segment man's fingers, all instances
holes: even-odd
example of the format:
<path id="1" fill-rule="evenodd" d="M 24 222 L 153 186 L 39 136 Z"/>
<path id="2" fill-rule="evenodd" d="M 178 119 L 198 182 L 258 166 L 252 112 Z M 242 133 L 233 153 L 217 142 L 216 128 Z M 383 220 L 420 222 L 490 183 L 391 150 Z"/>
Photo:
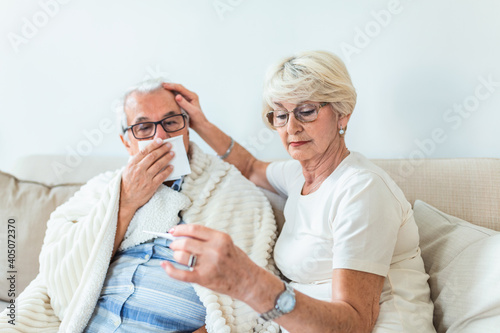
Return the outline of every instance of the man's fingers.
<path id="1" fill-rule="evenodd" d="M 156 183 L 160 184 L 164 182 L 167 178 L 173 171 L 174 167 L 171 165 L 167 165 L 167 166 L 153 177 L 153 183 L 156 184 Z"/>
<path id="2" fill-rule="evenodd" d="M 135 164 L 139 163 L 142 160 L 151 152 L 156 149 L 157 149 L 162 146 L 163 142 L 161 139 L 157 138 L 153 142 L 149 143 L 146 147 L 142 149 L 136 154 L 131 158 L 130 163 Z"/>
<path id="3" fill-rule="evenodd" d="M 149 170 L 154 164 L 158 162 L 163 162 L 160 160 L 166 156 L 170 156 L 170 159 L 173 158 L 173 155 L 169 155 L 170 150 L 172 146 L 171 143 L 161 144 L 157 145 L 155 141 L 155 143 L 148 145 L 143 152 L 138 153 L 137 155 L 146 154 L 143 158 L 136 163 L 145 169 L 145 171 Z M 163 163 L 161 169 L 162 169 L 169 163 Z"/>
<path id="4" fill-rule="evenodd" d="M 162 156 L 163 151 L 155 151 L 151 153 L 150 152 L 151 157 L 147 157 L 154 161 L 150 164 L 148 159 L 147 163 L 145 158 L 145 163 L 149 164 L 149 165 L 146 170 L 146 173 L 151 176 L 149 177 L 154 177 L 165 169 L 169 164 L 172 160 L 176 154 L 172 151 L 165 152 Z M 159 155 L 159 157 L 155 156 Z"/>

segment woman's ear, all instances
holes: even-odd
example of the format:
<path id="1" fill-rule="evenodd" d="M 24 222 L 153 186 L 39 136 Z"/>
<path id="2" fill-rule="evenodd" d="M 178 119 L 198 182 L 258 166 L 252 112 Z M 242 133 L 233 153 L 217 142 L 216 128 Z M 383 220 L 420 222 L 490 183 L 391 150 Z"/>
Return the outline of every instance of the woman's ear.
<path id="1" fill-rule="evenodd" d="M 352 114 L 352 113 L 346 116 L 340 117 L 339 118 L 338 125 L 339 129 L 341 127 L 345 129 L 346 128 Z"/>

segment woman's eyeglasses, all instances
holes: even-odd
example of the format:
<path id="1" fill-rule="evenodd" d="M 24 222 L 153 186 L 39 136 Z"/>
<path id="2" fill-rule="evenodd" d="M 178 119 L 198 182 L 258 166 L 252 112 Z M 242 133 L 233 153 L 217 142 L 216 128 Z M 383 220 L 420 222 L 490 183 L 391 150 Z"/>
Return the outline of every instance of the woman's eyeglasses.
<path id="1" fill-rule="evenodd" d="M 311 103 L 307 103 L 299 105 L 291 111 L 283 110 L 277 110 L 271 111 L 266 114 L 267 119 L 271 126 L 276 128 L 285 126 L 288 122 L 290 113 L 294 112 L 293 113 L 295 118 L 300 122 L 304 123 L 311 122 L 317 119 L 319 110 L 328 104 L 330 104 L 325 102 L 319 104 Z"/>

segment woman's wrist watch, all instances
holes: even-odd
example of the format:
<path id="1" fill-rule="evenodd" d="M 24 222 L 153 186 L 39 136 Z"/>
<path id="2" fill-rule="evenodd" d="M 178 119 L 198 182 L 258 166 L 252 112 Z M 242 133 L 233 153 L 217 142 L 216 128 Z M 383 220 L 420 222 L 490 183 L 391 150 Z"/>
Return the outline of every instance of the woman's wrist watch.
<path id="1" fill-rule="evenodd" d="M 276 319 L 277 318 L 292 311 L 295 307 L 296 301 L 295 297 L 295 293 L 292 287 L 284 281 L 285 290 L 278 295 L 276 299 L 274 308 L 260 315 L 261 318 L 267 321 Z"/>

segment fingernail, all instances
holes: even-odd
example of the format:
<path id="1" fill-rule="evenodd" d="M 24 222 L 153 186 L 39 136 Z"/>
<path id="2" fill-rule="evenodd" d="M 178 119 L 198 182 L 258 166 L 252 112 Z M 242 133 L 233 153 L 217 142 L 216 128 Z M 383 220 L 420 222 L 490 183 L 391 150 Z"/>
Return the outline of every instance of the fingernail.
<path id="1" fill-rule="evenodd" d="M 163 269 L 165 269 L 166 265 L 167 264 L 163 261 L 162 260 L 161 264 L 160 264 Z"/>
<path id="2" fill-rule="evenodd" d="M 162 143 L 162 140 L 160 138 L 156 138 L 155 141 L 155 143 L 160 144 Z"/>
<path id="3" fill-rule="evenodd" d="M 167 148 L 171 148 L 172 144 L 168 142 L 167 141 L 166 146 Z"/>
<path id="4" fill-rule="evenodd" d="M 173 233 L 175 230 L 175 228 L 171 228 L 168 232 L 169 233 Z"/>
<path id="5" fill-rule="evenodd" d="M 171 151 L 168 153 L 172 156 L 174 156 L 174 152 L 172 151 Z"/>

